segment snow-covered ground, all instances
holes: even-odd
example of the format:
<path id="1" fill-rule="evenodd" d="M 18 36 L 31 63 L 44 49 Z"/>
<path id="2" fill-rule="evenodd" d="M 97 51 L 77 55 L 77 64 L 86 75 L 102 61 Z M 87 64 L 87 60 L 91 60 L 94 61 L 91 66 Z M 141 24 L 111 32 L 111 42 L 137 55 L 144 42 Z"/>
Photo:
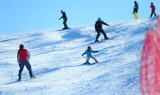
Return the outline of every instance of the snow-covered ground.
<path id="1" fill-rule="evenodd" d="M 141 49 L 143 45 L 144 40 L 146 31 L 156 24 L 154 20 L 151 21 L 145 18 L 145 20 L 129 21 L 125 21 L 113 23 L 109 23 L 111 27 L 103 26 L 110 40 L 100 43 L 93 43 L 96 37 L 96 33 L 93 25 L 89 26 L 75 27 L 71 29 L 62 31 L 58 31 L 58 29 L 52 29 L 22 33 L 6 35 L 1 35 L 0 38 L 0 94 L 5 95 L 140 95 L 139 74 L 140 65 Z M 35 79 L 29 80 L 29 76 L 28 72 L 25 67 L 22 73 L 22 82 L 15 82 L 18 78 L 18 73 L 19 67 L 16 59 L 16 55 L 19 48 L 19 44 L 24 44 L 25 47 L 30 51 L 31 55 L 30 63 L 32 64 L 33 73 L 39 77 Z M 86 56 L 82 57 L 82 53 L 86 50 L 87 46 L 91 46 L 93 50 L 98 50 L 99 52 L 93 54 L 97 59 L 100 63 L 92 65 L 80 65 L 85 62 Z M 103 39 L 103 35 L 101 35 L 99 39 Z M 93 62 L 93 60 L 90 61 Z"/>

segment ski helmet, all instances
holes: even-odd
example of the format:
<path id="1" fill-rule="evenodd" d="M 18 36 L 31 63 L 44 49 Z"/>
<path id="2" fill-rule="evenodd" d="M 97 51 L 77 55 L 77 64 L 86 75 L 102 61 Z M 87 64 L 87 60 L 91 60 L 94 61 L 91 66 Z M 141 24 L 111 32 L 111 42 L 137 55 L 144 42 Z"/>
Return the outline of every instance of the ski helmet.
<path id="1" fill-rule="evenodd" d="M 87 50 L 91 50 L 91 47 L 89 46 L 88 45 Z"/>
<path id="2" fill-rule="evenodd" d="M 101 18 L 99 16 L 98 20 L 101 21 Z"/>

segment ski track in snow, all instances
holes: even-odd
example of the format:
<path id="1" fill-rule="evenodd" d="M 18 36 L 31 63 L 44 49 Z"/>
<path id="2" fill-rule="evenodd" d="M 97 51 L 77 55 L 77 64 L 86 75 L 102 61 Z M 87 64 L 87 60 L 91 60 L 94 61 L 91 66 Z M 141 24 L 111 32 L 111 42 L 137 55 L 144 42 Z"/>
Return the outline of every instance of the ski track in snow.
<path id="1" fill-rule="evenodd" d="M 2 93 L 2 95 L 140 95 L 139 78 L 140 58 L 141 54 L 141 50 L 144 40 L 146 30 L 151 28 L 155 25 L 155 21 L 146 19 L 144 20 L 130 21 L 126 21 L 114 23 L 111 23 L 109 28 L 104 26 L 104 28 L 107 34 L 111 39 L 101 43 L 93 43 L 96 36 L 96 33 L 93 26 L 85 26 L 77 28 L 74 28 L 62 31 L 58 31 L 55 29 L 51 29 L 39 31 L 28 32 L 19 34 L 3 35 L 0 36 L 0 76 L 1 74 L 0 83 L 0 90 Z M 29 76 L 28 72 L 25 67 L 22 73 L 22 82 L 15 82 L 18 77 L 18 72 L 19 68 L 17 63 L 16 56 L 19 46 L 22 42 L 30 52 L 31 56 L 30 62 L 32 66 L 33 72 L 36 75 L 43 75 L 33 80 L 29 80 Z M 93 50 L 98 50 L 98 53 L 93 54 L 97 59 L 100 63 L 92 65 L 80 65 L 85 62 L 86 57 L 81 56 L 86 49 L 89 44 Z M 101 35 L 99 39 L 103 39 L 103 35 Z M 93 60 L 90 61 L 93 62 Z"/>

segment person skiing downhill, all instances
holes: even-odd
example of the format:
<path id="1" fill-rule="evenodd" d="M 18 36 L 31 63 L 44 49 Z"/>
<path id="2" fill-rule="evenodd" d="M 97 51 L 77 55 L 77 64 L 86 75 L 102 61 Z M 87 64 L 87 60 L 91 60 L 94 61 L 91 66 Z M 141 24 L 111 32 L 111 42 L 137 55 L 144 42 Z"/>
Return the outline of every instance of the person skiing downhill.
<path id="1" fill-rule="evenodd" d="M 135 20 L 137 20 L 139 18 L 138 15 L 138 9 L 139 9 L 137 1 L 134 1 L 134 5 L 135 3 L 134 7 L 133 12 Z"/>
<path id="2" fill-rule="evenodd" d="M 68 19 L 65 12 L 62 10 L 61 11 L 62 15 L 59 19 L 59 20 L 63 18 L 63 19 L 64 28 L 62 29 L 69 29 L 67 25 L 67 21 Z"/>
<path id="3" fill-rule="evenodd" d="M 155 10 L 156 8 L 153 3 L 152 1 L 151 3 L 151 7 L 150 5 L 151 10 L 150 19 L 154 13 L 155 17 L 156 15 Z"/>
<path id="4" fill-rule="evenodd" d="M 95 30 L 97 31 L 97 35 L 95 41 L 95 42 L 99 42 L 98 38 L 99 38 L 101 32 L 103 35 L 105 40 L 109 39 L 103 29 L 102 24 L 108 26 L 110 25 L 101 20 L 101 18 L 99 17 L 95 24 Z"/>
<path id="5" fill-rule="evenodd" d="M 30 79 L 35 78 L 35 76 L 33 76 L 32 70 L 31 66 L 29 62 L 30 56 L 30 54 L 27 49 L 24 49 L 23 43 L 22 45 L 21 43 L 20 48 L 17 53 L 17 60 L 19 64 L 19 68 L 20 67 L 18 76 L 19 78 L 18 79 L 20 82 L 21 78 L 21 74 L 23 70 L 23 69 L 25 65 L 27 69 L 28 69 L 30 77 Z"/>
<path id="6" fill-rule="evenodd" d="M 85 55 L 86 53 L 87 57 L 86 62 L 83 64 L 90 64 L 89 60 L 90 60 L 91 57 L 96 63 L 98 63 L 97 59 L 93 56 L 92 57 L 92 53 L 97 53 L 99 51 L 93 51 L 90 46 L 88 46 L 86 51 L 82 54 L 82 58 L 84 54 Z"/>

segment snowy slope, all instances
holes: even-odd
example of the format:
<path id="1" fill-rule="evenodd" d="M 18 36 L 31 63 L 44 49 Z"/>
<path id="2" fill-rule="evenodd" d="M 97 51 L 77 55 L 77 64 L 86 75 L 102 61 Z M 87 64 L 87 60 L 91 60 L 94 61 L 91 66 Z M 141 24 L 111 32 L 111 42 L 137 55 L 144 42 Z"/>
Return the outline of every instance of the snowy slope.
<path id="1" fill-rule="evenodd" d="M 26 33 L 7 35 L 1 35 L 0 38 L 0 90 L 2 93 L 2 95 L 140 95 L 139 76 L 140 59 L 141 55 L 141 50 L 144 40 L 146 30 L 150 28 L 155 25 L 155 21 L 146 20 L 131 21 L 125 21 L 113 23 L 110 23 L 110 27 L 103 26 L 107 34 L 111 39 L 101 43 L 92 43 L 95 39 L 96 35 L 93 25 L 89 26 L 84 26 L 63 31 L 57 31 L 57 29 L 51 29 L 39 31 L 35 31 Z M 29 80 L 29 76 L 28 72 L 25 67 L 22 73 L 22 82 L 13 82 L 18 79 L 18 73 L 19 67 L 16 58 L 16 54 L 18 50 L 21 43 L 30 51 L 31 55 L 30 63 L 31 63 L 34 75 L 41 76 L 33 80 Z M 81 56 L 86 49 L 90 45 L 93 50 L 98 50 L 98 53 L 93 54 L 97 59 L 101 63 L 93 65 L 80 65 L 85 62 L 86 57 Z M 99 39 L 103 39 L 103 35 L 101 35 Z"/>

